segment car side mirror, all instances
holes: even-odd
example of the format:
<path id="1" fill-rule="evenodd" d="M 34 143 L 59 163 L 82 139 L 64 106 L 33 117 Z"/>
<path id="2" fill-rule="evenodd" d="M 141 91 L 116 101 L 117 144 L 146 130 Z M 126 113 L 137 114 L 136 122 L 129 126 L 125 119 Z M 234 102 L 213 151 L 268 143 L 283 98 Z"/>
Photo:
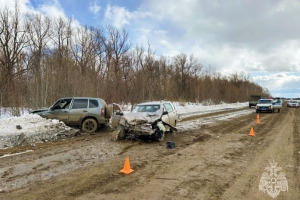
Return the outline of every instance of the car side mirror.
<path id="1" fill-rule="evenodd" d="M 163 111 L 163 115 L 168 115 L 168 111 Z"/>

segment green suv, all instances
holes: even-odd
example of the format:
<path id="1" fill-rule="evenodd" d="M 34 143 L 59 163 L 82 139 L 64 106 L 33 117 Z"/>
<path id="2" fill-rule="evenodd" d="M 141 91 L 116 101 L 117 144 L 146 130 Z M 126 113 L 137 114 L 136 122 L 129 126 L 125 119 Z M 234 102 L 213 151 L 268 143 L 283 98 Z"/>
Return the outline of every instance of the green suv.
<path id="1" fill-rule="evenodd" d="M 51 106 L 47 109 L 34 110 L 31 113 L 40 115 L 41 117 L 49 119 L 55 119 L 59 120 L 63 122 L 69 126 L 75 126 L 80 127 L 85 132 L 91 133 L 96 131 L 100 125 L 103 125 L 108 123 L 111 116 L 112 110 L 111 106 L 108 106 L 104 100 L 99 98 L 81 97 L 65 97 L 67 98 L 62 98 L 58 100 Z"/>

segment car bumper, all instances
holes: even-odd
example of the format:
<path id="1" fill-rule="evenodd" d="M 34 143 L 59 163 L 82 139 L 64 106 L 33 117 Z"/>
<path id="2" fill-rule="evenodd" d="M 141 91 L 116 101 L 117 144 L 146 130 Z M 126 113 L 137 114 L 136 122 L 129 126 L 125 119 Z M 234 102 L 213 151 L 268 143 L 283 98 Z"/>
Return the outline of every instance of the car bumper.
<path id="1" fill-rule="evenodd" d="M 262 112 L 266 111 L 264 112 L 270 112 L 274 109 L 267 107 L 259 107 L 255 109 L 258 111 Z"/>

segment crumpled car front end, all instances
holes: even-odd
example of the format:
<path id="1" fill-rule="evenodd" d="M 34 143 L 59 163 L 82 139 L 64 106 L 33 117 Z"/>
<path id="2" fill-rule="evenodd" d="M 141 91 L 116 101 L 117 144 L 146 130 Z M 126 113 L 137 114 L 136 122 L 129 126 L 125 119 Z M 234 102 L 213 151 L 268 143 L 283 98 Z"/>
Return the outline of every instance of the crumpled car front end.
<path id="1" fill-rule="evenodd" d="M 154 139 L 158 141 L 163 141 L 166 130 L 165 124 L 166 125 L 172 128 L 172 130 L 176 130 L 176 128 L 166 123 L 161 120 L 162 115 L 164 114 L 163 109 L 160 109 L 155 112 L 146 112 L 128 113 L 123 115 L 120 120 L 118 125 L 119 125 L 116 131 L 114 131 L 113 135 L 112 140 L 123 139 L 127 136 L 135 137 L 144 136 L 149 136 Z"/>

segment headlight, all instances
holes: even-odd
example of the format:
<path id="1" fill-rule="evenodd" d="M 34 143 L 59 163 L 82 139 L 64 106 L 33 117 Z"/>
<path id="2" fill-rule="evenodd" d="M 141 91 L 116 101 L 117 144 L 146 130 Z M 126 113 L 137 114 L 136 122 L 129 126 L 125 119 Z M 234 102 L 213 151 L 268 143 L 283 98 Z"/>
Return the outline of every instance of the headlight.
<path id="1" fill-rule="evenodd" d="M 124 119 L 120 119 L 119 124 L 124 126 L 125 124 L 125 120 Z"/>

